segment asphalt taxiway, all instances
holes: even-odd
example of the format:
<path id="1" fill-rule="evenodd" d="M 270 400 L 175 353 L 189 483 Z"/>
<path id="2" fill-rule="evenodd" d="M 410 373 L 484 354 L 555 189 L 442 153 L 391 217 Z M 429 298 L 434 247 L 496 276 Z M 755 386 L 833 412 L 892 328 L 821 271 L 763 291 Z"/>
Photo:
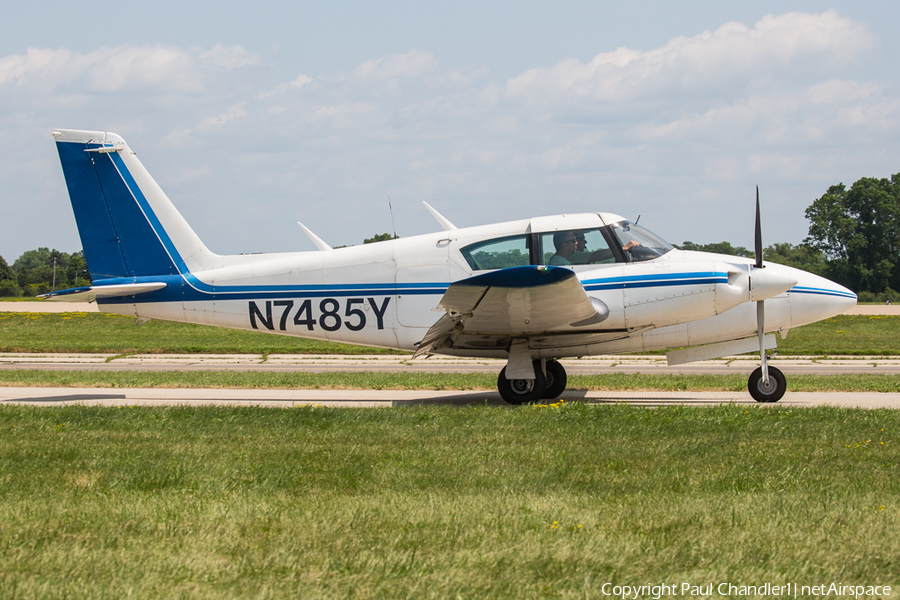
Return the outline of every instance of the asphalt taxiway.
<path id="1" fill-rule="evenodd" d="M 112 406 L 219 405 L 384 407 L 423 404 L 475 405 L 506 405 L 495 391 L 323 390 L 145 389 L 0 387 L 0 403 L 51 406 L 74 403 Z M 413 361 L 409 355 L 340 356 L 332 355 L 182 355 L 44 354 L 0 353 L 0 369 L 179 371 L 225 370 L 236 371 L 296 371 L 319 372 L 354 371 L 456 373 L 473 372 L 498 373 L 506 362 L 501 360 L 436 357 Z M 600 375 L 611 373 L 749 374 L 759 363 L 753 356 L 740 356 L 668 367 L 664 356 L 625 356 L 592 357 L 562 361 L 570 375 Z M 561 399 L 601 404 L 623 402 L 640 406 L 739 404 L 756 405 L 747 392 L 567 391 Z M 787 374 L 836 374 L 869 373 L 891 375 L 900 374 L 900 360 L 881 357 L 776 357 L 769 362 Z M 776 406 L 831 406 L 877 408 L 900 408 L 900 393 L 789 392 Z M 0 309 L 18 312 L 63 312 L 96 311 L 96 305 L 38 302 L 0 302 Z M 846 314 L 900 314 L 900 306 L 856 306 Z"/>
<path id="2" fill-rule="evenodd" d="M 378 372 L 471 373 L 498 373 L 505 366 L 506 360 L 456 358 L 441 356 L 413 360 L 410 355 L 296 355 L 216 354 L 168 355 L 146 354 L 123 355 L 105 354 L 54 354 L 0 353 L 0 369 L 24 369 L 110 371 L 205 371 L 332 372 L 365 371 Z M 682 374 L 748 374 L 758 366 L 758 356 L 746 355 L 692 363 L 671 367 L 662 355 L 623 355 L 619 356 L 600 356 L 561 360 L 569 375 L 600 375 L 611 373 Z M 900 374 L 900 358 L 870 357 L 775 357 L 769 362 L 787 374 Z"/>
<path id="3" fill-rule="evenodd" d="M 506 406 L 497 392 L 481 391 L 339 390 L 209 389 L 146 389 L 0 387 L 0 404 L 44 406 L 80 405 L 119 406 L 257 406 L 287 408 L 324 406 L 333 407 L 392 407 L 437 404 L 457 406 L 491 405 Z M 568 391 L 563 394 L 561 401 L 600 404 L 625 403 L 638 406 L 653 407 L 681 405 L 688 406 L 710 406 L 722 404 L 757 405 L 746 392 L 575 391 Z M 820 393 L 788 392 L 780 402 L 761 406 L 801 407 L 834 406 L 845 408 L 900 408 L 900 393 Z"/>

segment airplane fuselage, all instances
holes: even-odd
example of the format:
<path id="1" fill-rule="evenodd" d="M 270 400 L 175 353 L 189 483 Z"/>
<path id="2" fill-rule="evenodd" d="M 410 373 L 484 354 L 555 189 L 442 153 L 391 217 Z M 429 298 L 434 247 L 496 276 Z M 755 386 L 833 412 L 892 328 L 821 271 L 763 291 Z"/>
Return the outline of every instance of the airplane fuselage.
<path id="1" fill-rule="evenodd" d="M 167 283 L 164 289 L 136 297 L 97 300 L 104 311 L 134 316 L 259 331 L 331 341 L 413 351 L 440 314 L 435 309 L 451 283 L 478 274 L 466 262 L 459 249 L 482 241 L 530 233 L 531 220 L 448 231 L 326 251 L 226 257 L 231 264 L 186 275 L 144 278 Z M 609 318 L 587 331 L 547 334 L 539 330 L 527 331 L 535 358 L 555 358 L 655 350 L 712 343 L 750 336 L 756 332 L 756 313 L 746 288 L 729 281 L 729 272 L 750 271 L 752 259 L 674 249 L 650 261 L 571 266 L 588 294 L 609 306 Z M 824 278 L 782 265 L 767 263 L 766 268 L 798 280 L 792 288 L 767 299 L 766 332 L 784 331 L 834 315 L 836 309 L 855 304 L 854 295 Z M 557 230 L 597 228 L 599 219 L 616 216 L 588 214 L 558 216 Z M 464 356 L 505 357 L 506 347 L 481 347 L 446 349 L 443 353 Z M 551 227 L 555 217 L 542 217 L 544 229 Z M 140 282 L 143 278 L 129 278 L 127 282 Z"/>
<path id="2" fill-rule="evenodd" d="M 857 301 L 854 293 L 819 276 L 761 260 L 761 233 L 757 216 L 757 260 L 679 250 L 641 226 L 610 213 L 565 214 L 459 229 L 429 207 L 445 231 L 335 250 L 306 229 L 318 251 L 275 254 L 217 255 L 203 244 L 121 137 L 107 132 L 56 130 L 54 134 L 93 285 L 51 294 L 54 299 L 96 300 L 105 312 L 412 351 L 418 356 L 432 354 L 508 358 L 507 365 L 497 379 L 501 396 L 515 404 L 559 396 L 565 386 L 565 372 L 557 358 L 687 347 L 669 354 L 670 363 L 760 350 L 762 367 L 750 377 L 749 390 L 759 401 L 778 401 L 785 388 L 782 374 L 770 380 L 764 352 L 776 343 L 772 334 L 842 313 Z"/>

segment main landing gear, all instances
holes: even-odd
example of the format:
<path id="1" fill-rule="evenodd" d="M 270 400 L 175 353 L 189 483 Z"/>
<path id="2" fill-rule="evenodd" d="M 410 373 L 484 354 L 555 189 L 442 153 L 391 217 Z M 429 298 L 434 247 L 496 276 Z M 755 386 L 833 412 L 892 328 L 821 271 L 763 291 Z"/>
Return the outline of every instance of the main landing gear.
<path id="1" fill-rule="evenodd" d="M 498 389 L 501 396 L 506 402 L 512 405 L 520 405 L 533 403 L 543 400 L 550 400 L 558 398 L 565 389 L 567 381 L 566 371 L 560 363 L 554 360 L 533 360 L 532 365 L 534 372 L 534 379 L 507 379 L 505 366 L 498 376 Z"/>

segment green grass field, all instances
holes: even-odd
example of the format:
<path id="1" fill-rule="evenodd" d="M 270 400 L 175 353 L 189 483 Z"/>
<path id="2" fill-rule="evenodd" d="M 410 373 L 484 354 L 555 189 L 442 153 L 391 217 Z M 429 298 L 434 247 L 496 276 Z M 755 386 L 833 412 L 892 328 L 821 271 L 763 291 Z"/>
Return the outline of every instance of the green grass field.
<path id="1" fill-rule="evenodd" d="M 78 370 L 66 371 L 34 369 L 0 369 L 0 386 L 31 387 L 150 388 L 319 389 L 472 390 L 496 390 L 497 375 L 493 373 L 398 373 L 365 371 L 312 373 L 300 371 L 286 372 L 200 371 L 181 372 L 175 371 L 115 371 Z M 747 390 L 747 374 L 714 375 L 704 374 L 643 374 L 609 373 L 589 376 L 572 375 L 568 380 L 567 390 L 583 390 L 740 391 Z M 900 392 L 900 375 L 867 374 L 821 375 L 790 374 L 789 390 L 801 392 Z"/>
<path id="2" fill-rule="evenodd" d="M 630 585 L 673 583 L 757 585 L 765 583 L 892 585 L 900 584 L 900 486 L 898 482 L 900 412 L 887 410 L 789 409 L 767 406 L 639 409 L 625 406 L 566 405 L 512 410 L 498 407 L 455 408 L 434 406 L 384 410 L 337 409 L 0 407 L 0 597 L 9 598 L 430 598 L 599 598 L 603 584 Z"/>
<path id="3" fill-rule="evenodd" d="M 138 324 L 134 318 L 93 313 L 0 313 L 0 352 L 66 352 L 123 353 L 217 353 L 347 354 L 384 353 L 391 351 L 350 345 L 321 342 L 300 338 L 203 326 L 156 321 Z M 900 316 L 843 315 L 791 330 L 786 340 L 779 339 L 779 353 L 785 355 L 900 355 Z"/>
<path id="4" fill-rule="evenodd" d="M 139 324 L 136 319 L 119 315 L 91 313 L 0 313 L 0 352 L 61 352 L 126 354 L 131 353 L 188 353 L 331 354 L 377 354 L 394 353 L 389 350 L 345 344 L 339 344 L 253 331 L 246 331 L 153 320 Z"/>

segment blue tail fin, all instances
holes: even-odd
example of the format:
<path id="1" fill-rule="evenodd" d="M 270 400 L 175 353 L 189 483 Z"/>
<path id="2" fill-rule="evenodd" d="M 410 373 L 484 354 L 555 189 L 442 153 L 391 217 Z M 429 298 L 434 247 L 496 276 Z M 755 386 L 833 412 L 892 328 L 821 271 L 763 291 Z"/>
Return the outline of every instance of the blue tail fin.
<path id="1" fill-rule="evenodd" d="M 64 130 L 56 130 L 54 135 L 89 270 L 95 279 L 186 274 L 189 269 L 182 258 L 206 250 L 121 138 L 110 133 Z M 175 233 L 167 232 L 167 228 L 176 229 Z"/>

